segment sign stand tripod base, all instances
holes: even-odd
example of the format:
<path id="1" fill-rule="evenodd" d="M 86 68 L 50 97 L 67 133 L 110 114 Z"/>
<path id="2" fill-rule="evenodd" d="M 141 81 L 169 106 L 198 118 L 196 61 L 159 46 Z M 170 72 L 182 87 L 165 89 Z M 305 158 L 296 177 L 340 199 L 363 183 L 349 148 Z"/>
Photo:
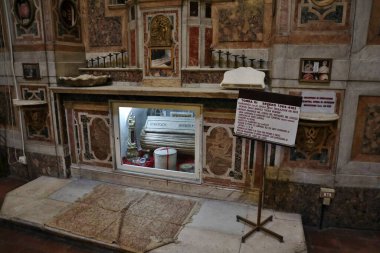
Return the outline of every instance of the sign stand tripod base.
<path id="1" fill-rule="evenodd" d="M 266 233 L 271 235 L 276 238 L 281 242 L 284 242 L 283 237 L 283 236 L 276 233 L 264 227 L 263 226 L 267 223 L 273 220 L 273 216 L 272 215 L 267 218 L 263 221 L 261 223 L 261 206 L 259 203 L 257 219 L 257 223 L 255 223 L 238 215 L 236 216 L 237 222 L 241 221 L 253 227 L 252 228 L 252 229 L 241 238 L 241 242 L 244 243 L 246 239 L 247 238 L 254 233 L 258 231 L 262 231 Z M 261 199 L 262 191 L 259 195 Z"/>
<path id="2" fill-rule="evenodd" d="M 266 151 L 265 148 L 265 142 L 261 141 L 257 141 L 257 146 L 258 152 L 260 152 L 260 148 L 263 155 L 261 156 L 261 160 L 257 163 L 259 168 L 257 169 L 262 170 L 262 175 L 260 179 L 259 186 L 259 196 L 258 205 L 257 222 L 255 223 L 238 215 L 236 216 L 237 222 L 241 221 L 251 226 L 252 226 L 252 230 L 251 230 L 242 237 L 241 242 L 244 243 L 246 239 L 247 238 L 255 232 L 260 231 L 262 231 L 266 233 L 271 235 L 276 238 L 281 242 L 284 242 L 283 237 L 283 236 L 276 233 L 264 227 L 263 226 L 267 223 L 273 220 L 273 216 L 270 216 L 263 221 L 261 221 L 262 200 L 263 194 L 263 179 L 265 175 L 264 170 L 264 164 Z"/>

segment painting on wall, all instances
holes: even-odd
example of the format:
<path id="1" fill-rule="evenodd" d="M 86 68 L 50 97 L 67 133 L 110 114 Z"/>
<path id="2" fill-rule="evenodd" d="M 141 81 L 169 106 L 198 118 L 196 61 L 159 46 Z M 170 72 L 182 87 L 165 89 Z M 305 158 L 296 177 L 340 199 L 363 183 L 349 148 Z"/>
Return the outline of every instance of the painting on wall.
<path id="1" fill-rule="evenodd" d="M 65 0 L 61 2 L 59 9 L 59 16 L 62 23 L 65 27 L 69 29 L 73 28 L 76 24 L 77 16 L 76 6 L 75 6 L 74 2 L 73 2 L 69 0 Z"/>
<path id="2" fill-rule="evenodd" d="M 150 68 L 162 69 L 163 68 L 173 68 L 173 59 L 172 48 L 151 48 L 150 51 Z"/>
<path id="3" fill-rule="evenodd" d="M 15 15 L 17 19 L 19 24 L 24 27 L 28 27 L 33 23 L 34 19 L 34 6 L 31 0 L 16 0 L 14 3 L 14 9 Z"/>
<path id="4" fill-rule="evenodd" d="M 37 63 L 24 63 L 22 64 L 23 68 L 23 75 L 24 79 L 29 80 L 38 80 L 40 79 L 40 75 L 39 64 Z"/>
<path id="5" fill-rule="evenodd" d="M 245 42 L 262 41 L 263 37 L 264 8 L 264 1 L 258 0 L 241 0 L 237 1 L 237 5 L 233 4 L 233 5 L 227 7 L 223 7 L 218 10 L 218 42 Z"/>
<path id="6" fill-rule="evenodd" d="M 332 59 L 328 59 L 308 58 L 302 58 L 300 62 L 300 70 L 299 81 L 304 82 L 321 82 L 326 83 L 330 82 L 331 76 Z"/>

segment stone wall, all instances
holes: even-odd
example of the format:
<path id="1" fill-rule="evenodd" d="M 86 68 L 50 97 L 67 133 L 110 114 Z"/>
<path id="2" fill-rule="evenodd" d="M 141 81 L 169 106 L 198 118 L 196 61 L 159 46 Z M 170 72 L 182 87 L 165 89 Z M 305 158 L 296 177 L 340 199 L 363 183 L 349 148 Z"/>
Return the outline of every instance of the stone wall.
<path id="1" fill-rule="evenodd" d="M 380 203 L 379 199 L 380 193 L 379 189 L 358 188 L 350 187 L 335 187 L 336 194 L 330 206 L 324 206 L 322 215 L 322 201 L 319 197 L 320 189 L 320 185 L 306 184 L 272 180 L 266 180 L 264 204 L 267 208 L 272 208 L 283 211 L 301 213 L 303 224 L 314 226 L 355 228 L 364 229 L 372 229 L 376 230 L 380 229 Z"/>

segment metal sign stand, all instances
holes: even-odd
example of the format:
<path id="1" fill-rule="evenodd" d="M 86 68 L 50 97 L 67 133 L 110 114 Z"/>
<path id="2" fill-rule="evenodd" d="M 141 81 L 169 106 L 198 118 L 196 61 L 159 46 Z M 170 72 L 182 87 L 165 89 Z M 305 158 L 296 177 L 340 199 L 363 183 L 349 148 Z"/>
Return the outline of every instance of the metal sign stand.
<path id="1" fill-rule="evenodd" d="M 255 168 L 259 176 L 257 184 L 259 193 L 257 217 L 256 223 L 237 215 L 237 222 L 243 222 L 253 227 L 250 231 L 242 237 L 241 241 L 244 243 L 246 239 L 255 232 L 262 231 L 276 238 L 281 242 L 284 241 L 282 236 L 264 227 L 264 225 L 273 220 L 272 215 L 261 222 L 261 215 L 264 192 L 264 186 L 266 154 L 266 143 L 268 142 L 288 146 L 294 146 L 297 130 L 300 111 L 302 103 L 302 97 L 282 94 L 251 90 L 239 90 L 239 97 L 237 103 L 235 123 L 235 135 L 245 138 L 251 139 L 256 141 L 256 164 Z"/>
<path id="2" fill-rule="evenodd" d="M 261 221 L 261 214 L 264 191 L 265 164 L 266 156 L 266 143 L 263 141 L 256 140 L 257 144 L 256 150 L 257 154 L 262 153 L 262 155 L 257 157 L 257 165 L 258 172 L 262 174 L 258 183 L 259 199 L 258 199 L 257 222 L 255 223 L 249 220 L 238 215 L 236 216 L 237 222 L 241 221 L 251 226 L 252 226 L 252 230 L 251 230 L 242 237 L 241 241 L 244 243 L 247 238 L 255 232 L 262 231 L 266 233 L 271 235 L 276 238 L 281 242 L 284 242 L 283 236 L 276 233 L 264 227 L 265 224 L 273 220 L 273 216 L 272 215 L 267 218 L 263 221 Z"/>

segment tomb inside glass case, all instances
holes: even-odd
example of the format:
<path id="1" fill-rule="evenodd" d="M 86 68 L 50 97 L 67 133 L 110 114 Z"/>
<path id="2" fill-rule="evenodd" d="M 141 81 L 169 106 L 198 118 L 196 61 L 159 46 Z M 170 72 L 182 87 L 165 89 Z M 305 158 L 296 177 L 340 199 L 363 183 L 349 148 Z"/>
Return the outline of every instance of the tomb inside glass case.
<path id="1" fill-rule="evenodd" d="M 202 123 L 201 116 L 202 109 L 201 105 L 176 104 L 144 103 L 137 102 L 112 102 L 115 142 L 116 168 L 128 172 L 155 176 L 199 181 L 200 177 L 201 123 Z"/>

